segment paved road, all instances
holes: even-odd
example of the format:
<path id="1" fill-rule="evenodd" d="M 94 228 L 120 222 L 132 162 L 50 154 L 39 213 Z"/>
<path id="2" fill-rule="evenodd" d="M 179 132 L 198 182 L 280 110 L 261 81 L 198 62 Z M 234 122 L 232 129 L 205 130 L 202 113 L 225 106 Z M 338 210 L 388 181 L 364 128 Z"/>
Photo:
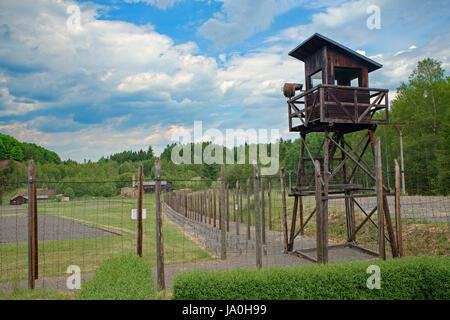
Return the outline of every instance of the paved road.
<path id="1" fill-rule="evenodd" d="M 87 238 L 108 237 L 117 235 L 115 233 L 97 228 L 88 226 L 68 219 L 48 215 L 44 215 L 38 217 L 38 223 L 39 227 L 38 232 L 39 241 L 73 239 Z M 28 218 L 21 216 L 9 216 L 5 217 L 0 217 L 0 243 L 9 243 L 24 242 L 28 241 Z"/>

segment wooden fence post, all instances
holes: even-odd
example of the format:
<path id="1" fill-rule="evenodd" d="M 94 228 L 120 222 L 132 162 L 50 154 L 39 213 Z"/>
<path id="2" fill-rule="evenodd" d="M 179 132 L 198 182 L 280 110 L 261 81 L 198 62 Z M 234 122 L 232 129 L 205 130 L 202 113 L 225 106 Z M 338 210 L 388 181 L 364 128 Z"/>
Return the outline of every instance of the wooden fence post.
<path id="1" fill-rule="evenodd" d="M 185 217 L 188 217 L 188 198 L 187 198 L 188 196 L 186 192 L 184 195 L 184 209 Z"/>
<path id="2" fill-rule="evenodd" d="M 400 168 L 398 163 L 395 159 L 395 208 L 396 224 L 397 240 L 399 257 L 403 257 L 403 245 L 402 232 L 401 209 L 401 179 Z"/>
<path id="3" fill-rule="evenodd" d="M 238 191 L 239 197 L 239 211 L 240 223 L 243 223 L 243 205 L 242 192 L 240 184 L 239 187 Z"/>
<path id="4" fill-rule="evenodd" d="M 221 232 L 221 259 L 224 260 L 226 259 L 226 238 L 225 217 L 225 212 L 224 208 L 225 202 L 225 166 L 223 163 L 221 166 L 221 184 L 220 197 L 221 217 L 220 216 L 221 222 L 221 227 L 222 225 Z"/>
<path id="5" fill-rule="evenodd" d="M 251 222 L 250 199 L 250 178 L 248 178 L 247 181 L 247 239 L 250 240 L 251 238 Z"/>
<path id="6" fill-rule="evenodd" d="M 254 194 L 254 202 L 255 224 L 255 231 L 256 253 L 256 264 L 257 268 L 262 268 L 262 254 L 261 233 L 261 224 L 259 208 L 259 183 L 260 183 L 259 179 L 258 168 L 257 164 L 253 164 Z"/>
<path id="7" fill-rule="evenodd" d="M 211 190 L 209 190 L 207 191 L 208 197 L 208 207 L 209 205 L 208 214 L 208 224 L 212 225 L 211 224 L 212 211 Z"/>
<path id="8" fill-rule="evenodd" d="M 155 208 L 156 206 L 156 246 L 157 268 L 157 285 L 158 289 L 165 289 L 164 261 L 164 255 L 163 240 L 162 227 L 161 204 L 160 198 L 161 194 L 161 168 L 159 160 L 156 160 L 155 165 L 155 169 L 156 183 L 155 187 L 156 201 Z"/>
<path id="9" fill-rule="evenodd" d="M 229 201 L 229 186 L 227 183 L 226 188 L 226 229 L 228 233 L 229 231 L 229 225 L 231 217 L 230 218 Z"/>
<path id="10" fill-rule="evenodd" d="M 269 177 L 268 190 L 269 208 L 269 230 L 272 230 L 272 183 L 270 178 Z"/>
<path id="11" fill-rule="evenodd" d="M 35 266 L 34 268 L 35 280 L 38 279 L 38 212 L 37 191 L 37 186 L 36 171 L 36 167 L 34 167 L 33 182 L 33 187 L 34 191 L 33 193 L 34 197 L 33 202 L 34 200 L 34 247 L 35 245 L 34 251 L 34 255 L 35 257 L 34 262 Z"/>
<path id="12" fill-rule="evenodd" d="M 216 189 L 214 189 L 213 192 L 213 227 L 216 228 L 217 213 L 216 212 Z"/>
<path id="13" fill-rule="evenodd" d="M 138 190 L 137 215 L 137 255 L 142 258 L 142 252 L 143 230 L 142 212 L 143 206 L 143 165 L 141 164 L 139 165 L 138 174 L 139 183 Z"/>
<path id="14" fill-rule="evenodd" d="M 385 247 L 384 230 L 384 214 L 383 191 L 382 170 L 381 151 L 381 147 L 380 140 L 381 139 L 377 138 L 375 148 L 375 156 L 376 178 L 376 185 L 377 203 L 378 225 L 378 245 L 379 253 L 380 257 L 384 260 L 386 259 Z"/>
<path id="15" fill-rule="evenodd" d="M 318 263 L 326 263 L 326 258 L 324 255 L 324 249 L 323 228 L 324 227 L 323 222 L 324 211 L 322 198 L 323 188 L 322 183 L 320 179 L 320 163 L 317 159 L 314 164 L 315 170 L 314 169 L 316 192 L 315 190 L 316 206 L 316 240 L 317 254 L 316 258 Z"/>
<path id="16" fill-rule="evenodd" d="M 236 232 L 238 236 L 239 234 L 239 227 L 240 223 L 239 214 L 239 180 L 237 180 L 236 183 L 235 200 L 236 198 L 235 206 L 234 210 L 236 211 Z"/>
<path id="17" fill-rule="evenodd" d="M 36 270 L 35 272 L 36 262 L 36 231 L 35 208 L 36 204 L 35 199 L 36 199 L 35 194 L 36 190 L 34 185 L 36 181 L 36 168 L 33 160 L 30 160 L 28 168 L 28 289 L 35 289 Z"/>
<path id="18" fill-rule="evenodd" d="M 285 169 L 283 166 L 280 171 L 281 188 L 282 206 L 282 217 L 284 245 L 284 252 L 287 253 L 288 251 L 288 234 L 287 221 L 286 202 L 285 181 Z"/>
<path id="19" fill-rule="evenodd" d="M 261 225 L 262 239 L 262 243 L 265 244 L 266 244 L 265 228 L 265 191 L 264 180 L 264 176 L 261 176 Z"/>

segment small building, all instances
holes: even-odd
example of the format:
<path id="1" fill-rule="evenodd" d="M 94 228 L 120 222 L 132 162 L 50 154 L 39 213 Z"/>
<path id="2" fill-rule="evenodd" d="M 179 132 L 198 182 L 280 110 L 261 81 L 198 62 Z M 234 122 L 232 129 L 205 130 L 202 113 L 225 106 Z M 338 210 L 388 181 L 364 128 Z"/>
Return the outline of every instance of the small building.
<path id="1" fill-rule="evenodd" d="M 38 188 L 36 191 L 38 196 L 46 196 L 50 197 L 55 195 L 56 194 L 56 190 L 52 189 L 46 189 Z"/>
<path id="2" fill-rule="evenodd" d="M 143 184 L 144 193 L 155 193 L 156 182 L 154 181 L 144 181 Z M 173 191 L 173 186 L 172 182 L 168 181 L 161 181 L 161 192 L 169 192 Z M 138 183 L 135 183 L 134 187 L 137 189 L 138 187 Z"/>
<path id="3" fill-rule="evenodd" d="M 122 188 L 121 189 L 121 196 L 136 196 L 138 193 L 138 189 L 134 187 L 124 187 Z"/>
<path id="4" fill-rule="evenodd" d="M 10 205 L 20 205 L 24 204 L 28 202 L 28 197 L 20 194 L 18 194 L 16 195 L 10 199 Z"/>
<path id="5" fill-rule="evenodd" d="M 39 195 L 36 197 L 38 202 L 48 202 L 49 200 L 49 196 L 45 195 Z"/>
<path id="6" fill-rule="evenodd" d="M 69 201 L 70 199 L 71 198 L 67 195 L 63 194 L 60 194 L 56 195 L 56 198 L 61 200 L 62 201 Z"/>

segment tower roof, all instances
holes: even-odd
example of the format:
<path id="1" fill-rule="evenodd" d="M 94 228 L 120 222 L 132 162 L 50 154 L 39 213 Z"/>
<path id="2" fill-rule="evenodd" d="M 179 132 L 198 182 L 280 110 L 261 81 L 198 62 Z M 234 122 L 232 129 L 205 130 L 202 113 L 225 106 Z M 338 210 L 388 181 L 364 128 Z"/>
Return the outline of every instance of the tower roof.
<path id="1" fill-rule="evenodd" d="M 318 33 L 316 33 L 304 41 L 298 46 L 296 48 L 289 52 L 289 55 L 302 61 L 305 61 L 305 59 L 313 54 L 318 50 L 325 46 L 329 47 L 362 63 L 368 67 L 368 71 L 371 72 L 376 70 L 382 67 L 382 65 L 367 57 L 324 36 Z"/>

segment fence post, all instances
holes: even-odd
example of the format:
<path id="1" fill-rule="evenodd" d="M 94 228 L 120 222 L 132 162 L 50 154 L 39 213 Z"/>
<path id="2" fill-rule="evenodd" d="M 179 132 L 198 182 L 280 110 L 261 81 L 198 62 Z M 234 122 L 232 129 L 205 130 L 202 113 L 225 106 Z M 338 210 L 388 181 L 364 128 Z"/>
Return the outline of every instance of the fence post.
<path id="1" fill-rule="evenodd" d="M 207 198 L 208 214 L 208 224 L 211 224 L 212 206 L 211 203 L 211 192 L 209 189 L 207 192 Z"/>
<path id="2" fill-rule="evenodd" d="M 138 174 L 139 183 L 138 192 L 137 214 L 137 255 L 142 258 L 142 249 L 143 233 L 142 212 L 143 190 L 143 165 L 141 164 L 139 165 Z"/>
<path id="3" fill-rule="evenodd" d="M 220 197 L 221 217 L 220 215 L 222 229 L 221 227 L 221 259 L 224 260 L 226 259 L 226 239 L 225 218 L 225 213 L 224 209 L 225 201 L 225 166 L 223 163 L 221 166 L 221 184 Z"/>
<path id="4" fill-rule="evenodd" d="M 401 181 L 400 168 L 398 162 L 395 160 L 395 210 L 396 224 L 397 240 L 399 255 L 401 257 L 403 257 L 402 231 L 401 210 L 401 204 L 400 200 L 401 200 L 400 194 L 401 190 Z"/>
<path id="5" fill-rule="evenodd" d="M 159 160 L 156 160 L 155 165 L 155 169 L 156 183 L 155 187 L 156 201 L 155 208 L 156 206 L 156 246 L 157 268 L 157 287 L 160 289 L 165 289 L 164 263 L 164 254 L 163 241 L 162 228 L 161 205 L 160 197 L 161 195 L 161 168 Z"/>
<path id="6" fill-rule="evenodd" d="M 323 226 L 324 207 L 323 209 L 322 191 L 323 193 L 322 183 L 320 179 L 320 163 L 317 159 L 314 164 L 315 170 L 314 169 L 315 179 L 315 183 L 316 191 L 315 189 L 316 207 L 316 241 L 317 253 L 316 258 L 318 263 L 326 263 L 326 258 L 324 254 L 324 243 L 323 234 L 324 234 L 323 230 L 324 224 Z"/>
<path id="7" fill-rule="evenodd" d="M 261 223 L 262 239 L 262 243 L 265 244 L 266 244 L 265 230 L 265 191 L 264 180 L 264 176 L 261 176 Z"/>
<path id="8" fill-rule="evenodd" d="M 34 204 L 34 247 L 34 257 L 35 255 L 34 264 L 35 264 L 34 269 L 35 279 L 38 279 L 38 213 L 37 192 L 36 171 L 36 167 L 34 167 L 33 180 L 33 187 L 34 193 L 33 191 L 34 200 L 33 198 Z"/>
<path id="9" fill-rule="evenodd" d="M 216 189 L 214 189 L 213 192 L 213 227 L 216 228 L 216 223 L 217 215 L 216 210 L 217 212 L 216 207 Z"/>
<path id="10" fill-rule="evenodd" d="M 229 228 L 230 218 L 229 201 L 229 186 L 227 183 L 226 188 L 226 228 L 227 232 L 229 232 Z"/>
<path id="11" fill-rule="evenodd" d="M 272 183 L 270 177 L 269 179 L 268 190 L 269 208 L 269 230 L 272 230 L 272 194 Z"/>
<path id="12" fill-rule="evenodd" d="M 239 214 L 239 180 L 237 180 L 236 183 L 236 189 L 235 194 L 236 201 L 234 210 L 236 210 L 236 232 L 238 236 L 239 234 L 239 227 L 240 223 Z"/>
<path id="13" fill-rule="evenodd" d="M 240 184 L 239 187 L 238 191 L 239 197 L 239 211 L 240 223 L 243 223 L 243 205 L 242 192 Z"/>
<path id="14" fill-rule="evenodd" d="M 187 193 L 184 193 L 184 209 L 185 217 L 189 216 L 188 215 L 188 206 L 187 197 Z"/>
<path id="15" fill-rule="evenodd" d="M 35 190 L 34 186 L 35 182 L 36 172 L 36 168 L 33 160 L 30 160 L 28 168 L 28 289 L 35 289 L 35 276 L 36 256 L 35 251 L 36 247 L 35 226 L 35 196 L 34 197 Z"/>
<path id="16" fill-rule="evenodd" d="M 282 207 L 282 220 L 283 226 L 284 252 L 287 253 L 288 251 L 288 234 L 287 221 L 286 202 L 285 181 L 285 169 L 286 168 L 282 167 L 280 173 L 281 187 Z"/>
<path id="17" fill-rule="evenodd" d="M 247 239 L 250 240 L 251 238 L 251 222 L 250 203 L 250 178 L 248 178 L 247 181 Z"/>
<path id="18" fill-rule="evenodd" d="M 259 207 L 259 182 L 258 167 L 256 163 L 253 166 L 254 188 L 254 202 L 255 224 L 255 230 L 256 252 L 256 264 L 257 268 L 262 268 L 262 256 L 261 233 L 261 225 Z"/>
<path id="19" fill-rule="evenodd" d="M 381 151 L 381 147 L 380 140 L 381 139 L 377 138 L 375 148 L 375 156 L 376 178 L 376 185 L 377 203 L 378 225 L 378 240 L 379 254 L 384 261 L 386 258 L 385 248 L 384 229 L 384 216 L 383 189 L 382 172 Z"/>

